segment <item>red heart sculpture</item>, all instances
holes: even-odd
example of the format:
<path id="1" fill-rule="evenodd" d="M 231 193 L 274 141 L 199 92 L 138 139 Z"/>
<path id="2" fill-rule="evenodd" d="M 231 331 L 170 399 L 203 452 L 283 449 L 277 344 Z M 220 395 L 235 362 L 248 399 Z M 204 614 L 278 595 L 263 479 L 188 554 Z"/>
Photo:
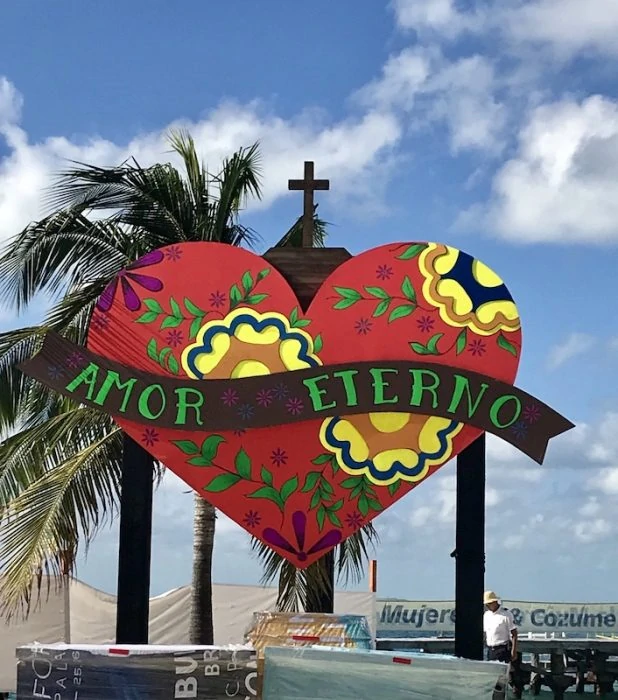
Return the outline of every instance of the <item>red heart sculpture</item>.
<path id="1" fill-rule="evenodd" d="M 306 313 L 301 312 L 295 295 L 279 272 L 262 258 L 245 250 L 215 243 L 184 243 L 151 252 L 124 270 L 100 297 L 89 329 L 88 348 L 97 354 L 155 374 L 194 378 L 238 378 L 357 361 L 420 360 L 476 371 L 510 383 L 514 382 L 522 342 L 517 308 L 501 279 L 479 261 L 453 248 L 433 243 L 404 243 L 384 245 L 352 258 L 335 270 L 323 284 Z M 278 427 L 250 428 L 252 416 L 276 404 L 300 419 L 307 409 L 305 397 L 286 395 L 286 388 L 258 392 L 250 401 L 242 401 L 232 382 L 219 398 L 223 405 L 237 409 L 238 430 L 213 433 L 155 428 L 117 418 L 118 424 L 171 470 L 240 525 L 303 569 L 394 503 L 467 446 L 482 432 L 478 429 L 449 419 L 403 413 L 375 413 L 312 419 Z"/>

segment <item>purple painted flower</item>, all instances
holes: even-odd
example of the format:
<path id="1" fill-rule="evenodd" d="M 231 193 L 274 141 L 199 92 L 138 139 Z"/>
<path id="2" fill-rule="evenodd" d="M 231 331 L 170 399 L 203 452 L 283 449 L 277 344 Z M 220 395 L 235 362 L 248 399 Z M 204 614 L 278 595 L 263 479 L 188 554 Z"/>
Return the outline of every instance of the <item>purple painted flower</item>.
<path id="1" fill-rule="evenodd" d="M 291 397 L 286 403 L 286 408 L 288 412 L 292 415 L 296 416 L 300 414 L 304 409 L 304 405 L 301 399 L 295 397 Z"/>
<path id="2" fill-rule="evenodd" d="M 255 511 L 248 511 L 245 515 L 243 520 L 244 524 L 248 527 L 253 528 L 259 525 L 261 521 L 261 517 L 259 513 Z"/>
<path id="3" fill-rule="evenodd" d="M 288 459 L 286 451 L 278 447 L 272 451 L 271 456 L 271 461 L 273 465 L 279 467 L 286 464 Z"/>
<path id="4" fill-rule="evenodd" d="M 122 270 L 103 292 L 97 303 L 97 308 L 103 312 L 108 312 L 113 304 L 119 284 L 122 290 L 124 305 L 130 311 L 134 312 L 140 309 L 141 302 L 132 284 L 134 284 L 150 292 L 157 292 L 164 288 L 160 279 L 132 271 L 158 264 L 164 259 L 163 254 L 159 249 L 148 253 Z"/>
<path id="5" fill-rule="evenodd" d="M 225 305 L 226 301 L 226 294 L 218 290 L 210 294 L 209 299 L 210 306 L 216 309 L 218 309 Z"/>
<path id="6" fill-rule="evenodd" d="M 182 256 L 182 251 L 179 245 L 172 245 L 165 250 L 165 256 L 167 260 L 171 262 L 175 262 L 179 260 Z"/>
<path id="7" fill-rule="evenodd" d="M 249 404 L 242 404 L 238 409 L 238 414 L 242 420 L 249 420 L 253 417 L 254 411 L 254 407 Z"/>
<path id="8" fill-rule="evenodd" d="M 421 316 L 417 321 L 417 326 L 421 332 L 432 332 L 434 325 L 434 319 L 429 316 Z"/>
<path id="9" fill-rule="evenodd" d="M 75 369 L 81 366 L 84 362 L 84 358 L 82 354 L 76 351 L 70 354 L 67 359 L 67 364 L 70 368 Z"/>
<path id="10" fill-rule="evenodd" d="M 238 437 L 242 436 L 243 435 L 247 432 L 246 429 L 242 428 L 238 429 L 235 429 L 233 432 L 234 435 Z"/>
<path id="11" fill-rule="evenodd" d="M 297 560 L 301 562 L 307 561 L 307 557 L 322 551 L 328 550 L 339 544 L 342 539 L 341 531 L 333 529 L 329 531 L 307 550 L 305 546 L 307 518 L 305 513 L 301 511 L 295 511 L 292 516 L 292 523 L 296 542 L 296 546 L 290 543 L 276 530 L 272 528 L 264 528 L 262 535 L 263 539 L 272 546 L 276 547 L 296 556 Z"/>
<path id="12" fill-rule="evenodd" d="M 228 407 L 232 407 L 238 402 L 239 398 L 238 392 L 230 387 L 222 393 L 221 399 L 224 405 Z"/>
<path id="13" fill-rule="evenodd" d="M 361 527 L 363 522 L 363 517 L 356 510 L 345 517 L 346 523 L 349 527 L 353 529 L 357 529 Z"/>
<path id="14" fill-rule="evenodd" d="M 383 281 L 387 280 L 391 278 L 393 274 L 393 268 L 385 264 L 381 264 L 383 265 L 379 265 L 376 271 L 376 277 Z"/>
<path id="15" fill-rule="evenodd" d="M 272 403 L 273 399 L 273 394 L 272 390 L 263 389 L 258 392 L 256 398 L 256 402 L 262 407 L 268 407 Z"/>
<path id="16" fill-rule="evenodd" d="M 273 393 L 274 397 L 278 400 L 281 401 L 285 400 L 289 394 L 289 389 L 284 383 L 280 383 L 274 388 Z"/>
<path id="17" fill-rule="evenodd" d="M 372 321 L 366 318 L 359 318 L 355 324 L 355 329 L 359 335 L 360 334 L 365 335 L 371 331 L 372 327 Z"/>
<path id="18" fill-rule="evenodd" d="M 183 343 L 183 335 L 182 331 L 175 329 L 169 331 L 167 338 L 168 345 L 169 345 L 173 348 L 177 347 Z"/>
<path id="19" fill-rule="evenodd" d="M 147 446 L 152 446 L 159 441 L 159 433 L 154 429 L 150 428 L 146 428 L 142 434 L 141 441 Z"/>
<path id="20" fill-rule="evenodd" d="M 541 411 L 539 407 L 534 404 L 530 404 L 532 405 L 525 406 L 523 412 L 523 418 L 525 422 L 530 424 L 534 423 L 540 419 L 541 415 Z"/>
<path id="21" fill-rule="evenodd" d="M 92 317 L 91 324 L 93 328 L 99 331 L 105 331 L 109 325 L 110 319 L 108 315 L 104 313 L 95 313 Z"/>
<path id="22" fill-rule="evenodd" d="M 54 380 L 58 380 L 62 377 L 63 373 L 62 369 L 56 366 L 49 366 L 48 369 L 48 375 L 50 379 Z"/>
<path id="23" fill-rule="evenodd" d="M 511 429 L 514 434 L 516 438 L 521 439 L 525 437 L 527 433 L 528 427 L 524 421 L 518 421 L 513 425 Z"/>
<path id="24" fill-rule="evenodd" d="M 486 345 L 481 339 L 476 339 L 468 344 L 468 349 L 470 353 L 474 356 L 481 356 L 485 353 L 486 349 Z"/>

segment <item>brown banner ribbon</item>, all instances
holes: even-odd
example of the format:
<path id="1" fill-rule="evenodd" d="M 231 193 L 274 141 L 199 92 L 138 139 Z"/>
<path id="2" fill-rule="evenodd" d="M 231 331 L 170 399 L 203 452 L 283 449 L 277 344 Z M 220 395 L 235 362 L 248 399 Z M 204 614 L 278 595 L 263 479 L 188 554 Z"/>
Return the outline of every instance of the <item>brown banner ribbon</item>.
<path id="1" fill-rule="evenodd" d="M 193 380 L 155 374 L 123 365 L 95 354 L 53 333 L 48 333 L 39 353 L 19 367 L 23 372 L 62 394 L 118 418 L 162 428 L 204 432 L 268 427 L 321 418 L 376 412 L 398 412 L 438 416 L 469 424 L 499 436 L 541 464 L 550 439 L 573 428 L 574 424 L 531 395 L 509 384 L 478 373 L 449 366 L 410 361 L 358 362 L 238 379 L 219 379 Z"/>

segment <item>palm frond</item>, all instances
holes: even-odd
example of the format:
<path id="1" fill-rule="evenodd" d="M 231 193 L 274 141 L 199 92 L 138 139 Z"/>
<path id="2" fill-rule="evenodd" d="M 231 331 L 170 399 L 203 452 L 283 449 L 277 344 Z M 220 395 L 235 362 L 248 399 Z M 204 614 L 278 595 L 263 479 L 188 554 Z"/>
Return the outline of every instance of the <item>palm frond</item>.
<path id="1" fill-rule="evenodd" d="M 300 216 L 280 240 L 276 243 L 274 247 L 302 247 L 302 216 Z M 313 247 L 324 247 L 327 234 L 327 228 L 330 224 L 324 220 L 320 219 L 317 213 L 318 204 L 314 204 L 314 210 L 313 233 Z"/>

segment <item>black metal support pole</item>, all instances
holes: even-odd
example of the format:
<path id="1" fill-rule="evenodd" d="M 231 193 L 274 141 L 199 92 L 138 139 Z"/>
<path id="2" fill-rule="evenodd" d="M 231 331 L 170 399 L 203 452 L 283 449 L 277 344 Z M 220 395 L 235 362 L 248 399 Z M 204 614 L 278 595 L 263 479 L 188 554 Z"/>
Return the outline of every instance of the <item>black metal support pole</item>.
<path id="1" fill-rule="evenodd" d="M 485 565 L 485 492 L 486 470 L 486 442 L 484 433 L 457 457 L 456 535 L 456 610 L 455 633 L 455 654 L 460 657 L 479 660 L 483 658 L 483 598 Z"/>
<path id="2" fill-rule="evenodd" d="M 335 563 L 334 550 L 331 550 L 313 565 L 323 567 L 326 583 L 324 587 L 320 589 L 315 589 L 311 588 L 307 593 L 307 599 L 305 605 L 306 612 L 323 613 L 334 613 L 334 573 Z"/>
<path id="3" fill-rule="evenodd" d="M 154 464 L 151 455 L 125 434 L 124 439 L 121 484 L 120 519 L 118 573 L 116 643 L 126 644 L 148 644 L 148 639 L 152 517 L 153 485 Z"/>

